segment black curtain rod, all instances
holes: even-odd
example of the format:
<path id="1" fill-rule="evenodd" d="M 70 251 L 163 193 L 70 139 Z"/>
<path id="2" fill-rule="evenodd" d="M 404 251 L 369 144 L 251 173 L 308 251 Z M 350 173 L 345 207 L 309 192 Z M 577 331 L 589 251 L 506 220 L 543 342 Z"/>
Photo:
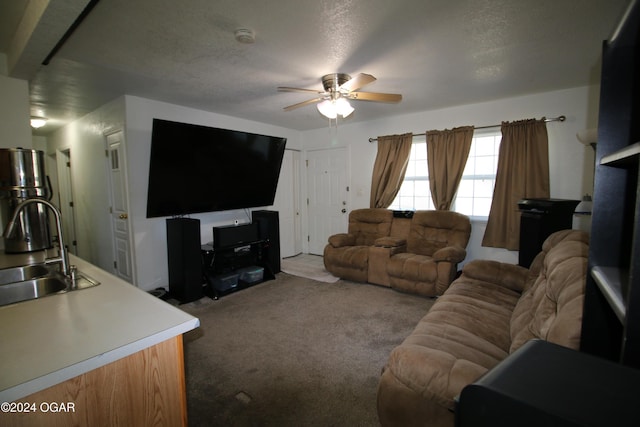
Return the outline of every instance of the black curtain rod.
<path id="1" fill-rule="evenodd" d="M 545 118 L 541 119 L 547 122 L 551 122 L 558 121 L 562 122 L 566 120 L 566 116 L 562 115 L 554 118 Z M 487 129 L 492 128 L 499 127 L 502 125 L 500 124 L 496 125 L 490 125 L 484 126 L 474 127 L 474 129 Z M 426 136 L 426 133 L 420 133 L 416 134 L 413 134 L 414 138 L 416 136 Z M 369 143 L 376 142 L 377 138 L 369 138 Z"/>

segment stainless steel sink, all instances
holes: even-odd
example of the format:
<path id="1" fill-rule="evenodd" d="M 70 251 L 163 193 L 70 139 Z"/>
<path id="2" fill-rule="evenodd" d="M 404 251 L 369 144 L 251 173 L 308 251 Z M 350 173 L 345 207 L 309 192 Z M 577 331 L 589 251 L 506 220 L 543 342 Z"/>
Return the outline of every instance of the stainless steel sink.
<path id="1" fill-rule="evenodd" d="M 4 269 L 0 269 L 0 306 L 2 306 L 14 303 L 77 290 L 95 286 L 100 283 L 81 273 L 75 273 L 75 280 L 66 277 L 58 271 L 41 264 L 25 266 L 15 267 Z"/>
<path id="2" fill-rule="evenodd" d="M 44 276 L 23 281 L 1 285 L 0 288 L 0 305 L 5 305 L 21 301 L 34 299 L 66 290 L 67 284 L 63 276 Z"/>
<path id="3" fill-rule="evenodd" d="M 51 271 L 45 264 L 35 264 L 34 265 L 30 265 L 0 269 L 0 285 L 24 281 L 49 274 Z"/>

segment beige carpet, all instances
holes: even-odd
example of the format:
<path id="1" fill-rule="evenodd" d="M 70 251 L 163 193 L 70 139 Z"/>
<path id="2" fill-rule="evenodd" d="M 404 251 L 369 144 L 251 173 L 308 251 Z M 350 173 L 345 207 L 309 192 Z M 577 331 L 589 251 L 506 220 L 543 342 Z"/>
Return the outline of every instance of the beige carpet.
<path id="1" fill-rule="evenodd" d="M 335 283 L 324 283 L 279 272 L 275 279 L 223 297 L 216 301 L 206 298 L 179 307 L 201 319 L 201 327 L 185 335 L 185 357 L 189 426 L 378 426 L 376 406 L 377 386 L 381 371 L 391 350 L 407 336 L 432 305 L 434 300 L 397 292 L 388 288 L 339 280 Z"/>
<path id="2" fill-rule="evenodd" d="M 340 279 L 334 276 L 325 269 L 322 256 L 307 254 L 301 254 L 296 256 L 288 258 L 284 258 L 281 262 L 281 270 L 284 272 L 295 276 L 307 278 L 327 283 L 335 283 Z"/>

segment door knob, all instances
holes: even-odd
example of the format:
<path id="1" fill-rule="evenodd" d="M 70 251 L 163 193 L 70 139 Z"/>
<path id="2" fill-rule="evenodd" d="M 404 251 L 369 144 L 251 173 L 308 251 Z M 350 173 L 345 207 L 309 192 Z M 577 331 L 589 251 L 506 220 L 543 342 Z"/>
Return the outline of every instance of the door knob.
<path id="1" fill-rule="evenodd" d="M 128 219 L 128 215 L 125 213 L 121 214 L 119 216 L 120 219 Z"/>

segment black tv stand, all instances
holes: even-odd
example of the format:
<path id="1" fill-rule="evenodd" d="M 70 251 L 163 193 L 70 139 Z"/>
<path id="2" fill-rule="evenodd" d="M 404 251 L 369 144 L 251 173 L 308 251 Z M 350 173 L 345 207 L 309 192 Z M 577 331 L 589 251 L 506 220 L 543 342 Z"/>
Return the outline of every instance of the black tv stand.
<path id="1" fill-rule="evenodd" d="M 275 278 L 273 270 L 268 262 L 270 242 L 269 240 L 257 240 L 249 242 L 244 242 L 221 247 L 215 247 L 210 244 L 202 245 L 201 251 L 203 266 L 203 271 L 206 280 L 205 295 L 217 300 L 221 297 Z M 250 277 L 249 281 L 241 279 L 241 272 L 249 270 L 258 270 L 263 268 L 261 278 Z"/>
<path id="2" fill-rule="evenodd" d="M 279 228 L 278 211 L 258 210 L 252 212 L 252 223 L 235 226 L 213 227 L 214 244 L 201 245 L 200 220 L 191 218 L 171 218 L 166 220 L 169 282 L 169 294 L 181 303 L 187 303 L 207 296 L 216 299 L 222 296 L 274 278 L 280 271 Z M 238 281 L 237 285 L 228 288 L 211 286 L 213 278 L 219 279 L 221 275 L 232 274 L 252 266 L 256 270 L 262 269 L 262 276 L 260 280 L 254 280 L 256 275 L 247 275 L 250 280 Z"/>

